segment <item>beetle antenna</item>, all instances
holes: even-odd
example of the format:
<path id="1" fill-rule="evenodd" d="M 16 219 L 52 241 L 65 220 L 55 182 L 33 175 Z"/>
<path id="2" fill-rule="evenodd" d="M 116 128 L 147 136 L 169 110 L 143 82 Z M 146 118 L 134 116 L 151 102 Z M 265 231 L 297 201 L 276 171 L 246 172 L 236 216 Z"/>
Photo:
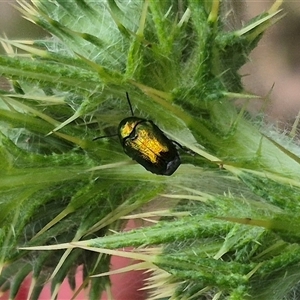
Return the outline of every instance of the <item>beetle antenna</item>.
<path id="1" fill-rule="evenodd" d="M 134 116 L 134 114 L 131 103 L 130 101 L 128 92 L 126 92 L 126 95 L 129 106 L 130 107 L 131 115 Z"/>
<path id="2" fill-rule="evenodd" d="M 101 136 L 93 138 L 93 141 L 104 138 L 117 136 L 119 134 L 113 134 L 111 135 Z"/>

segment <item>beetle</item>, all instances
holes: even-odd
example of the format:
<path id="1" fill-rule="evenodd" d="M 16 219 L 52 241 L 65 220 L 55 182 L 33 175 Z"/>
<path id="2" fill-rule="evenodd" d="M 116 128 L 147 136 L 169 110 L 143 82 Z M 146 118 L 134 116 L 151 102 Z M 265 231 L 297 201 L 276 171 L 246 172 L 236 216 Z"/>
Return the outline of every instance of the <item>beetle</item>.
<path id="1" fill-rule="evenodd" d="M 169 139 L 159 127 L 150 120 L 134 116 L 134 114 L 128 93 L 126 91 L 126 96 L 131 112 L 131 116 L 120 121 L 118 128 L 118 137 L 125 153 L 134 160 L 141 165 L 147 170 L 155 174 L 169 176 L 175 172 L 181 163 L 181 160 L 176 145 L 180 145 Z"/>

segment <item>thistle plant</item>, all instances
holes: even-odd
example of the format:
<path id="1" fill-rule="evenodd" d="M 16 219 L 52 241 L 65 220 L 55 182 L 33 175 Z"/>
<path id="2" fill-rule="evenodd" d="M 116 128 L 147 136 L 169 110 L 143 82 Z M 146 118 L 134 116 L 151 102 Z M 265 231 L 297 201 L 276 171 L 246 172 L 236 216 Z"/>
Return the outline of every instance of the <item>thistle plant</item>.
<path id="1" fill-rule="evenodd" d="M 265 31 L 283 16 L 280 10 L 281 0 L 274 1 L 270 9 L 251 20 L 241 28 L 226 30 L 227 3 L 219 0 L 141 0 L 135 1 L 41 0 L 30 3 L 20 0 L 18 8 L 24 17 L 46 30 L 52 36 L 41 40 L 12 41 L 4 37 L 0 41 L 7 54 L 0 57 L 0 74 L 11 82 L 11 91 L 0 90 L 1 149 L 0 214 L 1 271 L 0 284 L 2 291 L 10 289 L 10 298 L 14 299 L 25 277 L 32 273 L 32 282 L 28 299 L 38 299 L 44 284 L 51 282 L 53 300 L 57 295 L 62 281 L 68 277 L 76 299 L 77 292 L 86 287 L 90 299 L 99 299 L 104 291 L 109 291 L 110 255 L 129 257 L 140 261 L 132 265 L 131 269 L 151 271 L 144 288 L 148 290 L 148 299 L 290 299 L 295 295 L 300 277 L 300 227 L 299 223 L 300 167 L 299 150 L 291 137 L 268 130 L 261 117 L 249 117 L 246 112 L 247 103 L 258 96 L 244 90 L 239 71 Z M 126 94 L 130 96 L 135 116 L 153 121 L 175 145 L 182 163 L 172 176 L 153 175 L 127 156 L 117 135 L 119 122 L 130 115 Z M 127 219 L 150 220 L 154 225 L 122 232 Z M 83 266 L 83 284 L 75 286 L 74 275 L 78 266 Z M 245 99 L 245 105 L 240 109 L 234 105 L 234 99 Z M 124 247 L 133 247 L 132 251 L 124 251 Z"/>

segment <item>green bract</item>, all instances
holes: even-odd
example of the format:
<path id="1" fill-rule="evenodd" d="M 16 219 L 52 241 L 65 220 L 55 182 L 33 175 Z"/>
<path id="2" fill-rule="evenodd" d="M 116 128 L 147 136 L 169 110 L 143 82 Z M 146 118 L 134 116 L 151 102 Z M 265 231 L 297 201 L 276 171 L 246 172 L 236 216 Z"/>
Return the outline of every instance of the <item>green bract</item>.
<path id="1" fill-rule="evenodd" d="M 54 299 L 63 280 L 68 277 L 75 294 L 83 288 L 88 288 L 90 299 L 99 299 L 103 291 L 109 290 L 110 254 L 142 260 L 130 269 L 153 270 L 144 287 L 149 289 L 148 299 L 288 299 L 289 293 L 300 280 L 300 232 L 299 228 L 300 159 L 276 133 L 271 136 L 264 131 L 264 125 L 245 117 L 244 109 L 234 107 L 233 98 L 256 98 L 244 90 L 238 71 L 267 28 L 282 17 L 279 8 L 281 1 L 275 1 L 271 8 L 238 29 L 226 30 L 228 2 L 216 0 L 147 0 L 141 1 L 41 0 L 30 3 L 20 0 L 18 8 L 26 18 L 45 29 L 52 36 L 41 40 L 12 41 L 2 37 L 1 42 L 8 55 L 0 55 L 0 75 L 10 80 L 12 89 L 8 91 L 0 90 L 0 248 L 1 290 L 10 290 L 11 300 L 15 297 L 25 277 L 31 272 L 33 278 L 29 299 L 38 299 L 44 284 L 50 280 Z M 114 135 L 120 121 L 129 115 L 124 92 L 129 93 L 137 115 L 143 120 L 152 120 L 167 137 L 191 151 L 181 155 L 181 165 L 172 176 L 155 176 L 127 157 L 118 140 L 113 138 L 93 142 L 93 137 Z M 153 226 L 122 232 L 126 220 L 139 218 L 155 222 Z M 83 284 L 75 287 L 75 269 L 83 265 Z M 132 252 L 120 251 L 123 247 L 136 247 Z"/>

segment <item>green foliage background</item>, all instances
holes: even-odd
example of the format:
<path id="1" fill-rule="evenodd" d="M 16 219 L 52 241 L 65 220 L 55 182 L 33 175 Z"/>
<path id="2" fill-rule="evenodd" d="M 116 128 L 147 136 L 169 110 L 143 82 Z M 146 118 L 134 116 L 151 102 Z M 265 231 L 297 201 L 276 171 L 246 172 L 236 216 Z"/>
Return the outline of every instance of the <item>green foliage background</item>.
<path id="1" fill-rule="evenodd" d="M 0 200 L 1 289 L 9 290 L 13 300 L 25 277 L 32 271 L 33 281 L 30 299 L 37 299 L 46 280 L 51 279 L 53 300 L 63 279 L 67 277 L 75 290 L 74 271 L 78 265 L 83 265 L 85 281 L 79 289 L 88 286 L 90 299 L 98 299 L 103 291 L 109 289 L 109 277 L 89 277 L 108 272 L 111 254 L 131 257 L 144 261 L 131 268 L 151 269 L 155 272 L 148 283 L 150 299 L 287 299 L 300 278 L 299 267 L 300 254 L 299 239 L 299 157 L 294 153 L 292 140 L 267 132 L 260 118 L 252 119 L 245 113 L 246 106 L 237 110 L 232 101 L 237 98 L 251 99 L 256 97 L 244 91 L 238 71 L 267 28 L 283 16 L 279 9 L 281 1 L 276 1 L 271 8 L 237 30 L 226 31 L 226 5 L 217 0 L 139 1 L 53 1 L 39 0 L 30 4 L 19 0 L 19 8 L 24 16 L 51 33 L 52 37 L 44 40 L 20 41 L 1 40 L 7 55 L 0 56 L 0 74 L 11 81 L 12 91 L 0 90 L 1 162 Z M 129 93 L 136 115 L 153 120 L 171 139 L 192 151 L 186 152 L 179 148 L 182 159 L 181 167 L 170 177 L 153 175 L 129 159 L 115 137 L 91 141 L 96 136 L 115 134 L 119 122 L 130 114 L 124 92 Z M 156 225 L 122 233 L 124 218 L 154 218 Z M 137 249 L 131 253 L 115 250 L 132 245 Z"/>

